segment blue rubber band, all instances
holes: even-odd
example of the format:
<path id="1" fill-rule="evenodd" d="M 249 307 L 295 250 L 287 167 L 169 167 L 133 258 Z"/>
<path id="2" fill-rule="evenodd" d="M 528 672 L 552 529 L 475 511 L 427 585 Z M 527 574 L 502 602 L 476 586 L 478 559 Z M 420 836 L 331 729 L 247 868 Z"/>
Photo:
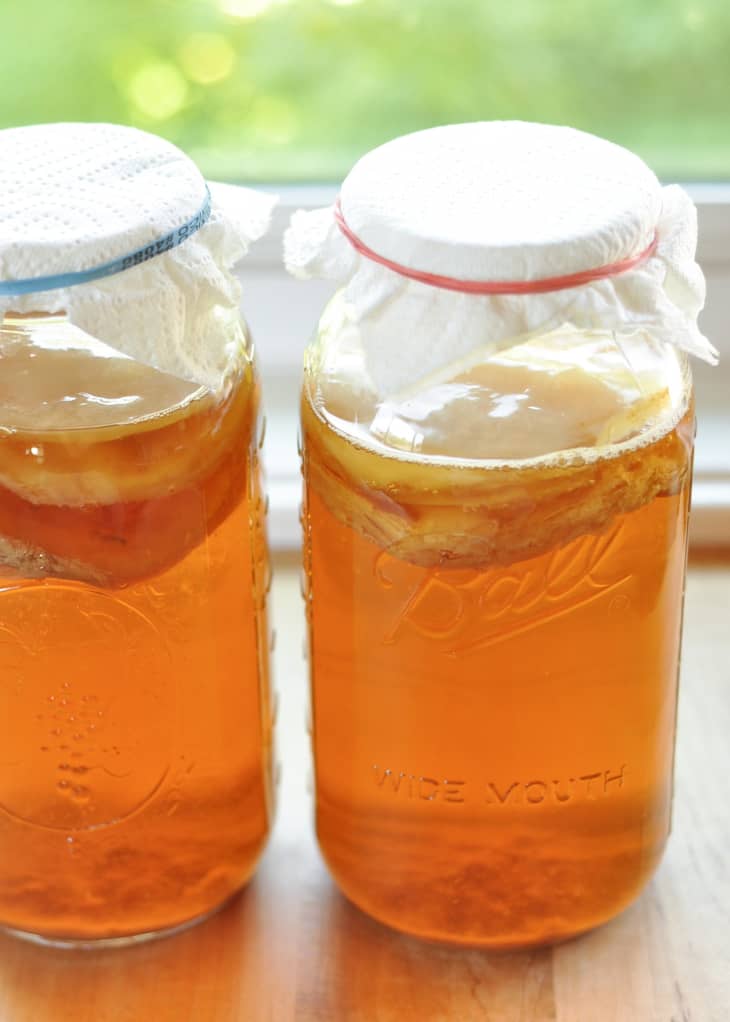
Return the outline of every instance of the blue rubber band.
<path id="1" fill-rule="evenodd" d="M 122 272 L 147 261 L 178 246 L 201 228 L 208 220 L 211 214 L 211 194 L 206 186 L 206 197 L 200 210 L 188 221 L 164 236 L 124 256 L 87 270 L 14 280 L 0 280 L 0 296 L 19 296 L 64 288 L 86 283 Z"/>

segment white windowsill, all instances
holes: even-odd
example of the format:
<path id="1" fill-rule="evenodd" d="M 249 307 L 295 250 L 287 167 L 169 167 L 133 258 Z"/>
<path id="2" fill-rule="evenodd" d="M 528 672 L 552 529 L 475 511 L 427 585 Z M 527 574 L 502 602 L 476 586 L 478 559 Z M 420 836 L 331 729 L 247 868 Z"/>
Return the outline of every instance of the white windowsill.
<path id="1" fill-rule="evenodd" d="M 263 376 L 265 407 L 268 421 L 265 453 L 271 509 L 269 524 L 270 540 L 275 549 L 295 549 L 299 544 L 300 477 L 297 451 L 298 397 L 302 354 L 333 287 L 322 281 L 303 283 L 287 276 L 281 261 L 282 234 L 293 211 L 300 208 L 312 208 L 333 202 L 337 192 L 331 185 L 278 188 L 280 199 L 269 234 L 255 245 L 240 269 L 244 288 L 243 309 L 253 331 Z M 720 351 L 721 363 L 715 369 L 694 362 L 699 427 L 697 442 L 691 535 L 694 545 L 730 545 L 730 322 L 730 185 L 697 184 L 687 186 L 698 207 L 700 240 L 698 256 L 708 280 L 708 302 L 702 319 L 704 331 Z"/>

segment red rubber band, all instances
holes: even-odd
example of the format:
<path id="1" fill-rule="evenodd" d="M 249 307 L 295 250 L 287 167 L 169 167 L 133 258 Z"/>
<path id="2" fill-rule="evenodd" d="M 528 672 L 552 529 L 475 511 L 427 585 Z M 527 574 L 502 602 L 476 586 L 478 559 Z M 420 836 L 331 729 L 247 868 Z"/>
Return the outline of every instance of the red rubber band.
<path id="1" fill-rule="evenodd" d="M 457 292 L 479 295 L 519 295 L 543 293 L 568 289 L 625 272 L 651 258 L 657 249 L 658 239 L 655 235 L 649 246 L 638 254 L 604 266 L 561 276 L 543 278 L 533 281 L 469 281 L 412 269 L 390 260 L 371 249 L 346 224 L 339 197 L 334 205 L 334 218 L 340 230 L 350 243 L 360 254 L 402 276 L 434 287 Z"/>

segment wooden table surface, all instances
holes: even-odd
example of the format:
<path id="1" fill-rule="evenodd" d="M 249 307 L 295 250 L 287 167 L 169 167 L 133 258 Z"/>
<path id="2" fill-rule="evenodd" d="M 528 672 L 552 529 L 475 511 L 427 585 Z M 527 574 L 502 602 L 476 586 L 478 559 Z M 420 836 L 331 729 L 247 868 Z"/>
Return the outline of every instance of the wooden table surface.
<path id="1" fill-rule="evenodd" d="M 279 751 L 284 767 L 277 825 L 255 880 L 243 894 L 210 921 L 176 937 L 128 949 L 84 953 L 45 949 L 0 936 L 0 1022 L 393 1022 L 686 1022 L 730 1021 L 730 566 L 694 566 L 688 588 L 673 837 L 659 873 L 639 901 L 615 921 L 583 938 L 552 949 L 499 955 L 437 948 L 392 933 L 351 908 L 328 880 L 312 835 L 308 756 L 304 728 L 304 672 L 300 655 L 303 627 L 294 567 L 280 568 L 273 593 L 278 624 Z"/>

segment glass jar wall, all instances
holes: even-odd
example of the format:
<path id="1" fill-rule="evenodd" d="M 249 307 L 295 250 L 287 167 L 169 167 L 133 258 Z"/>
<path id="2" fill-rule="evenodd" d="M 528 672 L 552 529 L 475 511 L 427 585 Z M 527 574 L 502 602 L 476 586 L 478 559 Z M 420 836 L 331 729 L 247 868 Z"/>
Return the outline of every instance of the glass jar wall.
<path id="1" fill-rule="evenodd" d="M 269 577 L 259 459 L 259 388 L 250 341 L 235 312 L 227 328 L 236 348 L 218 393 L 128 358 L 57 316 L 8 314 L 0 330 L 0 428 L 0 718 L 5 724 L 0 769 L 0 926 L 24 935 L 63 942 L 135 939 L 186 924 L 216 908 L 250 877 L 266 839 L 272 814 L 271 741 L 266 600 Z"/>
<path id="2" fill-rule="evenodd" d="M 683 354 L 646 336 L 632 339 L 630 360 L 611 332 L 564 329 L 533 337 L 501 354 L 477 352 L 396 398 L 382 399 L 369 387 L 358 337 L 345 298 L 336 297 L 307 356 L 302 402 L 305 503 L 304 526 L 311 670 L 317 831 L 324 858 L 345 895 L 379 920 L 415 935 L 451 943 L 497 947 L 538 945 L 567 938 L 607 920 L 635 898 L 660 860 L 670 825 L 676 696 L 694 424 L 690 376 Z"/>

